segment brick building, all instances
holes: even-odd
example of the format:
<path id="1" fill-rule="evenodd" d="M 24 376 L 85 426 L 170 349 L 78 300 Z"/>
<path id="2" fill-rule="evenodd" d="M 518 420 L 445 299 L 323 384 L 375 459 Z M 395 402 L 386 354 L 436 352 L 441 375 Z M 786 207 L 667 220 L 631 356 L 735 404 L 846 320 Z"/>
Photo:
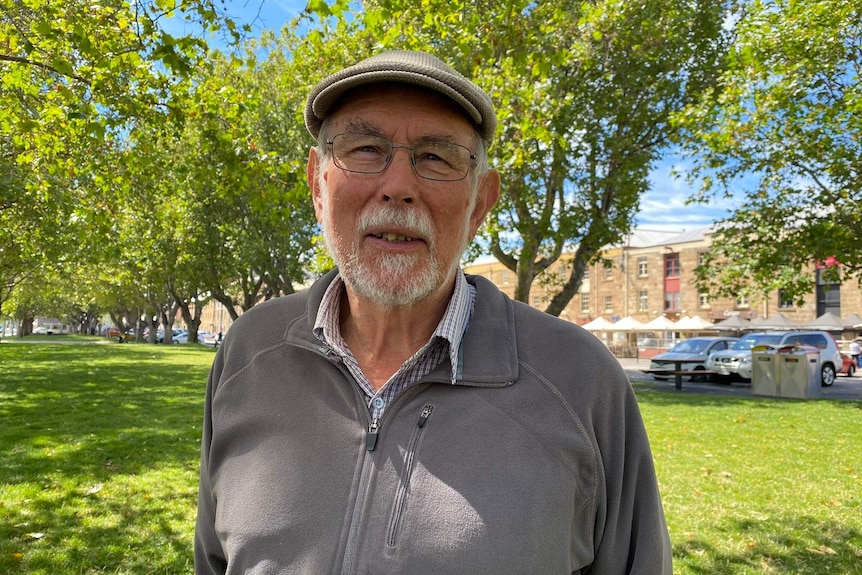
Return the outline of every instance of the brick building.
<path id="1" fill-rule="evenodd" d="M 590 267 L 579 292 L 559 317 L 581 324 L 602 317 L 614 322 L 629 316 L 644 324 L 662 315 L 675 321 L 686 315 L 697 316 L 714 324 L 735 315 L 747 319 L 770 317 L 779 312 L 795 322 L 808 322 L 828 311 L 842 318 L 852 313 L 862 314 L 862 290 L 856 281 L 832 285 L 819 283 L 816 292 L 806 296 L 800 307 L 777 291 L 755 299 L 710 298 L 709 294 L 699 292 L 694 285 L 695 270 L 712 241 L 712 227 L 706 227 L 682 233 L 636 230 L 621 245 L 610 247 L 603 252 L 601 260 Z M 492 258 L 484 258 L 464 267 L 466 272 L 488 278 L 510 296 L 514 293 L 515 283 L 514 273 Z M 632 334 L 610 333 L 600 334 L 608 345 L 623 353 L 630 353 L 633 346 L 644 345 L 647 340 L 665 340 L 673 334 L 643 332 Z M 543 310 L 549 301 L 547 285 L 560 281 L 567 271 L 561 263 L 534 283 L 529 299 L 529 304 Z"/>

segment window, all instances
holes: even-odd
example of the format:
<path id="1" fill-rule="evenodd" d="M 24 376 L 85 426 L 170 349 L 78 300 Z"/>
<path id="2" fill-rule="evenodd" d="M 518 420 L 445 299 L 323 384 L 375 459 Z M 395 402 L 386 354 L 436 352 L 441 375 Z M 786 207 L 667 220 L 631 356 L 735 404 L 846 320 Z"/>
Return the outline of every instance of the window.
<path id="1" fill-rule="evenodd" d="M 668 311 L 678 310 L 680 307 L 680 292 L 665 292 L 665 296 L 664 309 Z"/>
<path id="2" fill-rule="evenodd" d="M 560 264 L 558 268 L 558 272 L 559 280 L 563 282 L 565 282 L 567 278 L 567 269 L 565 265 L 564 264 Z"/>
<path id="3" fill-rule="evenodd" d="M 509 271 L 507 270 L 502 270 L 501 273 L 501 283 L 505 285 L 509 283 Z"/>
<path id="4" fill-rule="evenodd" d="M 609 280 L 613 278 L 613 265 L 609 260 L 605 260 L 604 267 L 603 271 L 604 279 Z"/>
<path id="5" fill-rule="evenodd" d="M 679 254 L 677 253 L 665 254 L 665 277 L 679 277 L 680 273 L 680 269 Z"/>
<path id="6" fill-rule="evenodd" d="M 580 309 L 581 313 L 585 314 L 589 313 L 590 309 L 589 292 L 582 292 L 580 295 Z"/>
<path id="7" fill-rule="evenodd" d="M 646 277 L 648 274 L 648 262 L 647 257 L 638 257 L 638 277 Z"/>
<path id="8" fill-rule="evenodd" d="M 778 298 L 779 302 L 778 304 L 779 308 L 783 309 L 794 308 L 794 303 L 793 299 L 787 296 L 785 290 L 780 289 L 778 294 Z"/>
<path id="9" fill-rule="evenodd" d="M 638 293 L 637 308 L 639 312 L 644 312 L 649 310 L 648 301 L 649 303 L 648 294 L 648 290 L 640 290 Z"/>
<path id="10" fill-rule="evenodd" d="M 698 252 L 698 266 L 704 266 L 706 262 L 706 252 Z"/>
<path id="11" fill-rule="evenodd" d="M 605 312 L 611 312 L 613 308 L 612 303 L 612 296 L 604 296 L 604 308 Z"/>
<path id="12" fill-rule="evenodd" d="M 533 302 L 533 306 L 535 307 L 539 307 L 541 303 L 541 297 L 539 296 L 533 296 L 532 300 Z"/>
<path id="13" fill-rule="evenodd" d="M 585 268 L 585 271 L 584 269 L 582 280 L 589 280 L 590 278 L 590 272 L 589 268 Z"/>
<path id="14" fill-rule="evenodd" d="M 702 308 L 710 308 L 710 301 L 709 294 L 707 293 L 700 293 L 699 296 L 699 307 Z"/>
<path id="15" fill-rule="evenodd" d="M 739 308 L 747 308 L 749 307 L 749 303 L 748 298 L 747 296 L 741 296 L 736 299 L 736 307 Z"/>

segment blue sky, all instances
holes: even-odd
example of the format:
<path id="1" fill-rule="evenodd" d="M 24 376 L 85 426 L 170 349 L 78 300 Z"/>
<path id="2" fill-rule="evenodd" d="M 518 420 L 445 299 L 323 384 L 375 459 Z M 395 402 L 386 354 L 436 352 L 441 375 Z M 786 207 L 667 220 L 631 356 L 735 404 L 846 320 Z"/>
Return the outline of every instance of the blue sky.
<path id="1" fill-rule="evenodd" d="M 707 205 L 686 205 L 685 201 L 694 191 L 684 180 L 676 178 L 671 173 L 673 169 L 685 171 L 686 164 L 681 159 L 670 155 L 659 163 L 650 175 L 651 189 L 641 198 L 641 208 L 637 217 L 637 226 L 647 229 L 686 231 L 709 224 L 728 215 L 729 202 L 712 201 Z M 240 23 L 250 23 L 255 35 L 265 28 L 277 31 L 284 25 L 303 11 L 306 5 L 306 0 L 224 0 L 228 14 Z"/>

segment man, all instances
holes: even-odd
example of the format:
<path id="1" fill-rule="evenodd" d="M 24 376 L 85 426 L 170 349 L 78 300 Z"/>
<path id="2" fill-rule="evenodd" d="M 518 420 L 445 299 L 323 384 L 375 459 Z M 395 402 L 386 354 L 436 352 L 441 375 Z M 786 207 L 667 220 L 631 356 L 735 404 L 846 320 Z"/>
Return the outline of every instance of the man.
<path id="1" fill-rule="evenodd" d="M 458 261 L 499 195 L 499 176 L 486 162 L 497 121 L 488 95 L 430 54 L 399 51 L 380 54 L 326 78 L 311 91 L 306 111 L 306 125 L 319 144 L 309 152 L 307 174 L 316 213 L 337 269 L 316 282 L 309 291 L 265 302 L 246 312 L 231 328 L 214 362 L 207 390 L 195 550 L 197 573 L 314 574 L 671 574 L 670 546 L 648 442 L 632 390 L 618 363 L 595 337 L 575 326 L 509 299 L 484 278 L 464 276 Z"/>

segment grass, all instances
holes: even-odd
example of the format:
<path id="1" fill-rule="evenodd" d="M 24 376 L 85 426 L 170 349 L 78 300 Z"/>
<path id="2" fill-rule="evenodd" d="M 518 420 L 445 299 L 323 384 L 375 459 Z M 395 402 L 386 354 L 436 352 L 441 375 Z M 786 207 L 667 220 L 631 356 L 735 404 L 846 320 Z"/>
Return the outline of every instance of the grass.
<path id="1" fill-rule="evenodd" d="M 192 572 L 192 544 L 203 390 L 214 351 L 199 346 L 103 345 L 59 345 L 59 338 L 50 344 L 2 344 L 0 353 L 0 574 L 184 574 Z M 862 402 L 747 399 L 653 391 L 636 387 L 653 448 L 673 544 L 676 574 L 850 574 L 862 572 Z"/>
<path id="2" fill-rule="evenodd" d="M 192 569 L 191 545 L 197 486 L 198 452 L 203 393 L 213 350 L 196 346 L 3 344 L 0 350 L 0 450 L 4 454 L 0 464 L 0 573 L 66 574 L 71 573 L 190 573 Z"/>

